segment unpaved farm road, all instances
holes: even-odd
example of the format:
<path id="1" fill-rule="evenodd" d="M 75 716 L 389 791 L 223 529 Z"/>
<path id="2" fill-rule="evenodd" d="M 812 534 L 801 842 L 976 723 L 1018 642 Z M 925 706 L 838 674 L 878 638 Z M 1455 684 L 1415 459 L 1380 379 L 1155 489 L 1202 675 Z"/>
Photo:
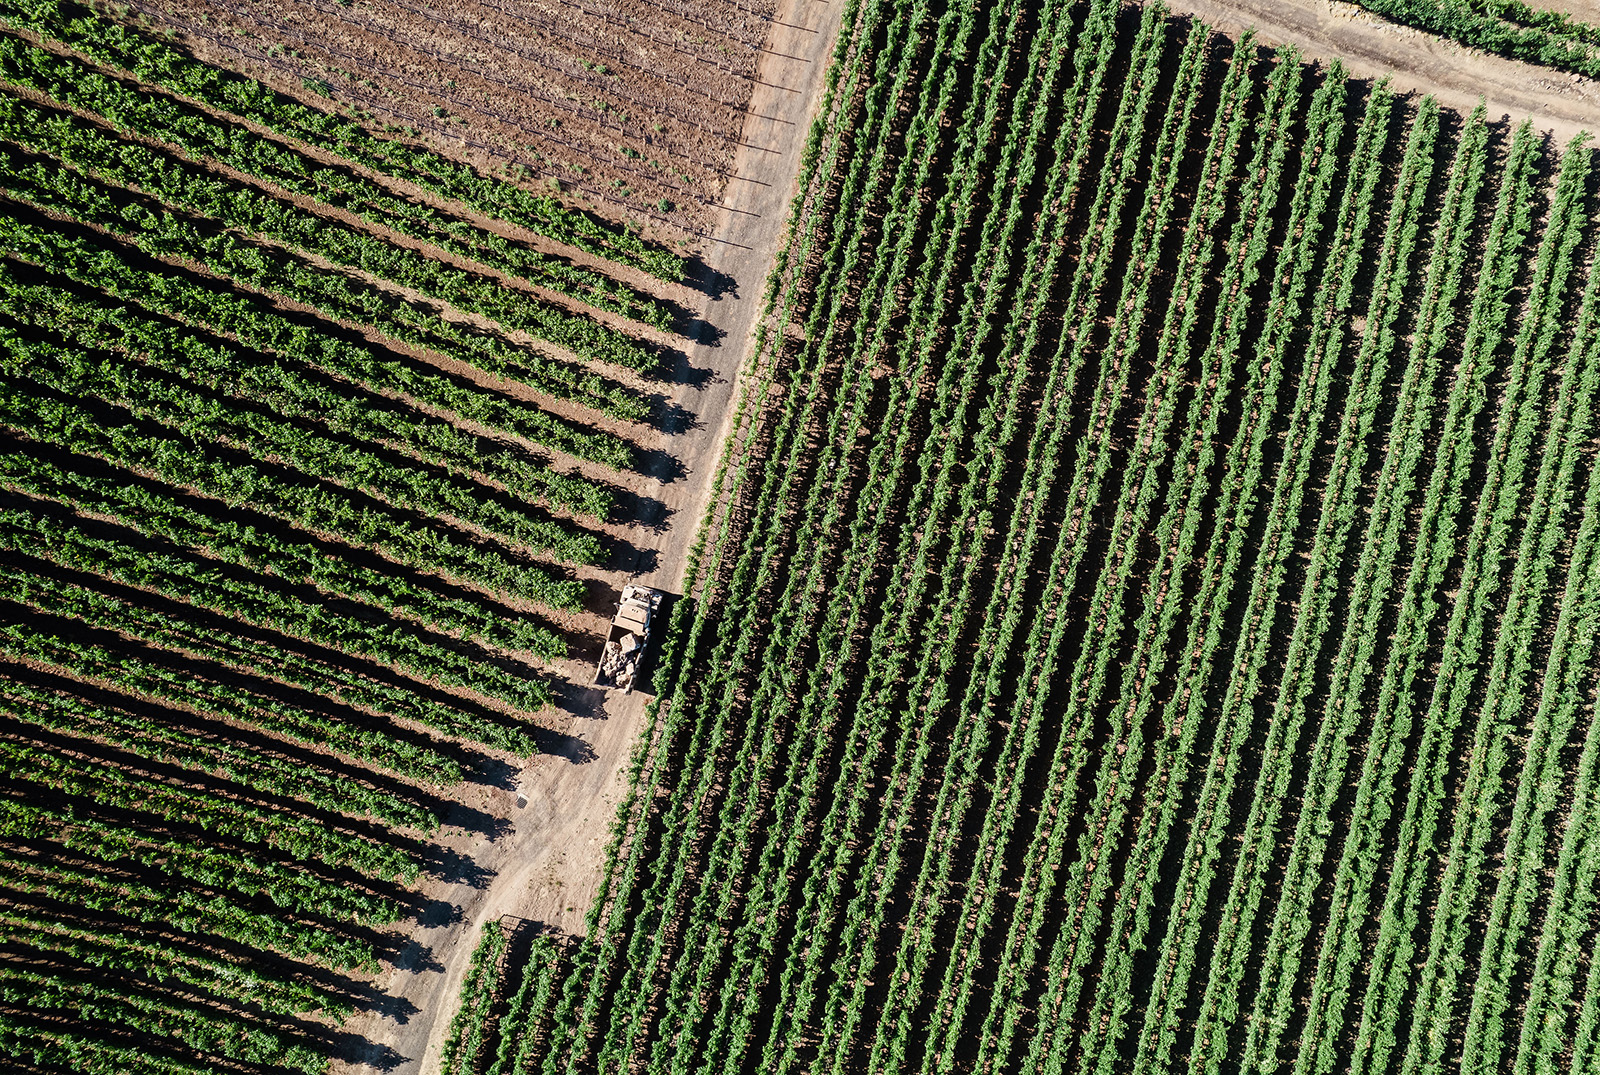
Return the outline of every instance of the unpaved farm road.
<path id="1" fill-rule="evenodd" d="M 1229 37 L 1254 27 L 1259 45 L 1294 45 L 1306 60 L 1320 61 L 1322 67 L 1338 57 L 1355 79 L 1372 79 L 1389 75 L 1391 87 L 1401 93 L 1431 94 L 1445 108 L 1468 114 L 1483 98 L 1490 122 L 1532 120 L 1535 127 L 1551 133 L 1559 146 L 1583 129 L 1600 136 L 1600 82 L 1481 53 L 1410 28 L 1387 23 L 1342 0 L 1166 0 L 1175 14 L 1192 14 Z M 1600 15 L 1591 0 L 1548 0 L 1538 6 L 1568 11 L 1581 19 Z"/>
<path id="2" fill-rule="evenodd" d="M 430 906 L 396 963 L 372 984 L 392 999 L 383 1010 L 357 1014 L 343 1029 L 352 1045 L 332 1070 L 349 1075 L 383 1072 L 433 1075 L 440 1070 L 440 1050 L 482 924 L 509 914 L 579 935 L 596 886 L 633 744 L 642 729 L 646 697 L 579 689 L 570 700 L 551 752 L 535 757 L 518 778 L 527 806 L 518 807 L 513 789 L 469 785 L 467 808 L 508 822 L 492 841 L 479 832 L 447 829 L 438 842 L 460 857 L 459 882 L 431 881 L 423 887 Z M 640 563 L 639 581 L 678 593 L 688 551 L 705 509 L 711 481 L 732 414 L 736 377 L 744 362 L 765 283 L 783 232 L 807 131 L 820 101 L 825 72 L 845 0 L 780 0 L 749 108 L 715 239 L 705 243 L 704 260 L 721 283 L 683 289 L 678 301 L 696 310 L 717 337 L 688 347 L 672 400 L 693 415 L 691 429 L 643 447 L 660 447 L 682 466 L 666 482 L 641 477 L 634 491 L 661 502 L 668 514 L 665 527 L 641 541 L 655 561 Z M 579 654 L 563 668 L 575 683 L 588 683 L 592 654 Z"/>
<path id="3" fill-rule="evenodd" d="M 424 892 L 438 913 L 426 913 L 394 968 L 373 983 L 393 1000 L 384 1010 L 360 1014 L 347 1025 L 352 1051 L 333 1069 L 345 1075 L 436 1075 L 441 1045 L 482 923 L 510 914 L 577 935 L 592 899 L 632 746 L 641 729 L 646 698 L 579 690 L 557 734 L 557 748 L 532 760 L 518 778 L 528 803 L 519 809 L 512 789 L 473 787 L 467 807 L 507 822 L 492 841 L 473 831 L 448 830 L 442 844 L 460 857 L 459 882 L 433 882 Z M 781 0 L 744 127 L 743 144 L 725 195 L 717 239 L 706 244 L 705 260 L 733 289 L 684 290 L 683 296 L 722 337 L 690 347 L 673 399 L 694 416 L 693 428 L 659 444 L 683 465 L 681 474 L 664 482 L 641 479 L 637 491 L 664 504 L 670 520 L 647 544 L 657 558 L 641 570 L 641 581 L 678 593 L 687 550 L 706 506 L 710 481 L 730 419 L 737 372 L 743 366 L 765 279 L 780 240 L 805 139 L 845 0 Z M 1465 112 L 1485 97 L 1491 119 L 1517 122 L 1527 116 L 1562 143 L 1582 128 L 1600 133 L 1600 84 L 1477 53 L 1380 21 L 1335 0 L 1167 0 L 1174 13 L 1195 15 L 1230 37 L 1252 26 L 1261 45 L 1293 44 L 1311 62 L 1340 58 L 1355 78 L 1389 76 L 1397 92 L 1433 94 L 1443 106 Z M 565 670 L 578 683 L 587 681 L 588 665 L 574 660 Z"/>

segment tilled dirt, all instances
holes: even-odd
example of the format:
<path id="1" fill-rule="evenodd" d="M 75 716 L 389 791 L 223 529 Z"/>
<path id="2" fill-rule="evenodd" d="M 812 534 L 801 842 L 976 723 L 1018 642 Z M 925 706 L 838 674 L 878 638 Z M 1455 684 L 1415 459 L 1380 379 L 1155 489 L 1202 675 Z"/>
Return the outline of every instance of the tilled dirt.
<path id="1" fill-rule="evenodd" d="M 131 9 L 158 29 L 171 30 L 202 59 L 251 74 L 284 91 L 302 97 L 308 84 L 342 106 L 360 108 L 382 129 L 416 133 L 441 153 L 565 192 L 605 216 L 653 225 L 668 242 L 702 240 L 716 223 L 715 206 L 736 151 L 771 12 L 771 1 L 706 0 L 691 6 L 681 0 L 464 0 L 446 5 L 414 0 L 184 0 L 158 5 L 144 0 Z"/>
<path id="2" fill-rule="evenodd" d="M 595 654 L 578 653 L 560 668 L 571 683 L 562 713 L 547 734 L 551 749 L 525 765 L 514 787 L 471 787 L 464 807 L 507 819 L 507 827 L 495 840 L 458 829 L 441 842 L 465 864 L 457 882 L 431 882 L 423 894 L 438 910 L 414 930 L 400 960 L 374 983 L 392 998 L 384 1010 L 363 1013 L 346 1026 L 352 1045 L 336 1072 L 437 1072 L 442 1043 L 481 924 L 509 914 L 568 935 L 579 935 L 596 888 L 611 823 L 625 787 L 628 758 L 643 728 L 647 697 L 587 689 Z M 645 433 L 640 446 L 664 462 L 659 474 L 626 476 L 624 484 L 663 515 L 662 526 L 628 535 L 636 549 L 634 569 L 619 564 L 613 578 L 629 578 L 676 593 L 681 590 L 685 557 L 707 505 L 709 485 L 732 416 L 735 387 L 762 296 L 762 286 L 778 247 L 808 127 L 821 95 L 823 73 L 843 9 L 841 0 L 781 0 L 742 126 L 722 204 L 712 218 L 716 232 L 704 242 L 704 264 L 685 299 L 705 326 L 674 368 L 665 403 L 682 409 L 683 424 Z"/>

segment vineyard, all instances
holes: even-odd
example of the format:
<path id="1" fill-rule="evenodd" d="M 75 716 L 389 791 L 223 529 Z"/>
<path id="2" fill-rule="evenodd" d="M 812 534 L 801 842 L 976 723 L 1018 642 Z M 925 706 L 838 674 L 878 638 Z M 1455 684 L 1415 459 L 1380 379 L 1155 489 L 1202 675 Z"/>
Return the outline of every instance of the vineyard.
<path id="1" fill-rule="evenodd" d="M 543 749 L 571 745 L 552 717 L 589 661 L 620 579 L 637 564 L 649 505 L 638 493 L 667 417 L 664 386 L 684 346 L 683 257 L 558 198 L 510 183 L 196 57 L 178 44 L 67 1 L 0 3 L 0 857 L 0 1053 L 15 1072 L 319 1072 L 352 1045 L 338 1024 L 359 1011 L 412 1015 L 373 983 L 380 967 L 427 969 L 407 934 L 417 920 L 456 913 L 423 891 L 475 875 L 438 841 L 447 827 L 495 840 L 505 819 L 460 808 L 464 786 L 491 787 Z"/>
<path id="2" fill-rule="evenodd" d="M 552 193 L 579 199 L 607 217 L 645 223 L 665 238 L 689 239 L 709 233 L 725 178 L 731 174 L 745 112 L 776 0 L 477 0 L 445 6 L 417 0 L 188 0 L 179 3 L 136 1 L 126 11 L 156 32 L 179 34 L 201 56 L 220 66 L 240 69 L 292 94 L 304 86 L 382 128 Z"/>
<path id="3" fill-rule="evenodd" d="M 1585 137 L 1566 145 L 1378 85 L 1118 0 L 858 0 L 848 9 L 734 432 L 656 680 L 660 690 L 585 936 L 471 976 L 447 1053 L 448 1070 L 493 1073 L 1257 1071 L 1592 1072 L 1600 1062 L 1600 724 L 1595 713 L 1599 603 L 1600 171 Z"/>

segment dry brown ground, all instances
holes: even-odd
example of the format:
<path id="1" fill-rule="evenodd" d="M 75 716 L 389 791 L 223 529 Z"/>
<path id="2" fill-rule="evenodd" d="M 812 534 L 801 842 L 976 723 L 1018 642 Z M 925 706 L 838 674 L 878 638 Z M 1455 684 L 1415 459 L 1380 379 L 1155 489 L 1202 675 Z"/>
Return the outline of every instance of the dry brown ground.
<path id="1" fill-rule="evenodd" d="M 567 734 L 567 750 L 535 757 L 519 774 L 527 805 L 518 809 L 512 789 L 472 789 L 476 800 L 464 804 L 509 819 L 509 830 L 492 843 L 459 833 L 442 841 L 492 876 L 485 886 L 434 883 L 424 894 L 459 910 L 454 920 L 417 927 L 406 965 L 383 974 L 378 983 L 408 1015 L 368 1013 L 345 1028 L 369 1043 L 367 1058 L 336 1065 L 337 1072 L 433 1072 L 468 961 L 483 923 L 509 914 L 576 934 L 593 897 L 616 806 L 623 792 L 629 753 L 643 726 L 646 698 L 576 688 L 556 731 Z M 705 509 L 710 481 L 733 409 L 730 402 L 759 305 L 764 279 L 781 238 L 788 202 L 843 6 L 842 0 L 782 0 L 767 48 L 786 55 L 764 55 L 753 95 L 713 239 L 705 243 L 704 261 L 732 289 L 692 292 L 698 313 L 720 338 L 703 340 L 686 351 L 671 396 L 691 416 L 689 429 L 677 434 L 651 432 L 642 446 L 661 449 L 682 467 L 676 474 L 640 478 L 632 491 L 659 501 L 668 515 L 665 526 L 640 540 L 640 582 L 679 592 L 687 549 Z M 562 668 L 575 683 L 588 682 L 590 653 Z M 402 1059 L 390 1069 L 380 1066 L 387 1049 Z"/>
<path id="2" fill-rule="evenodd" d="M 716 226 L 718 199 L 738 147 L 746 100 L 754 83 L 773 0 L 459 0 L 449 4 L 410 0 L 133 0 L 131 11 L 159 29 L 178 31 L 198 57 L 245 72 L 293 95 L 305 95 L 304 81 L 320 82 L 335 102 L 367 111 L 378 126 L 412 129 L 438 151 L 486 169 L 512 169 L 540 187 L 556 182 L 574 200 L 606 216 L 659 226 L 666 241 L 697 240 Z"/>
<path id="3" fill-rule="evenodd" d="M 1530 6 L 1540 9 L 1562 12 L 1579 21 L 1600 26 L 1600 0 L 1529 0 Z"/>
<path id="4" fill-rule="evenodd" d="M 1491 121 L 1519 122 L 1525 117 L 1563 143 L 1581 130 L 1600 133 L 1600 82 L 1478 52 L 1407 27 L 1390 24 L 1342 0 L 1167 0 L 1174 13 L 1195 15 L 1230 37 L 1254 27 L 1258 42 L 1272 46 L 1287 44 L 1299 47 L 1305 59 L 1327 62 L 1340 58 L 1354 78 L 1368 79 L 1390 75 L 1392 87 L 1403 93 L 1431 94 L 1445 107 L 1469 113 L 1483 97 Z M 1591 0 L 1547 0 L 1542 6 L 1564 10 L 1585 21 L 1600 22 L 1600 5 Z"/>

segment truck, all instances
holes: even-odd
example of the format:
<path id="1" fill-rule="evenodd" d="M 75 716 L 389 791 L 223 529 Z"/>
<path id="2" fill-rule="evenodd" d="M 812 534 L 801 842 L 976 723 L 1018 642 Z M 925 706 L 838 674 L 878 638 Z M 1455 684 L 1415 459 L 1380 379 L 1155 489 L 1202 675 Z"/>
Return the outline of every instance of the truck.
<path id="1" fill-rule="evenodd" d="M 612 622 L 596 671 L 594 683 L 602 688 L 621 688 L 625 694 L 631 692 L 649 635 L 653 617 L 663 601 L 663 592 L 646 587 L 631 584 L 624 586 L 617 612 Z"/>

